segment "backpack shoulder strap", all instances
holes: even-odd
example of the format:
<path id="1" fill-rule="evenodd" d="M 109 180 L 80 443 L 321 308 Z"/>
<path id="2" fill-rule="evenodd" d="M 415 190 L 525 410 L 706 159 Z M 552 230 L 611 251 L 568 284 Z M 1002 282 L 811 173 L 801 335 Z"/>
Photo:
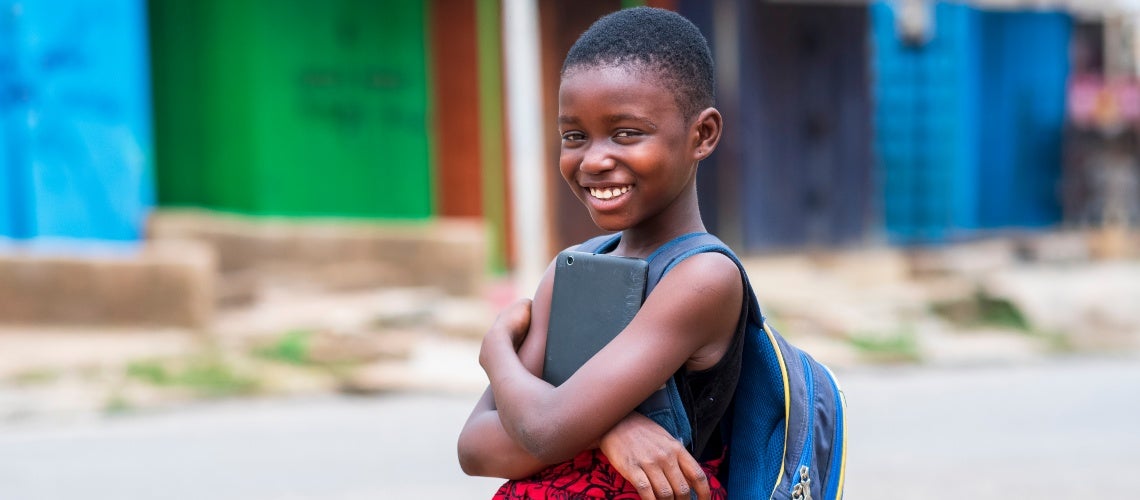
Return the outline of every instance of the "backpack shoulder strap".
<path id="1" fill-rule="evenodd" d="M 689 233 L 676 238 L 664 244 L 645 259 L 649 262 L 646 296 L 653 290 L 661 279 L 672 269 L 690 256 L 706 252 L 718 252 L 728 257 L 738 266 L 749 304 L 749 320 L 758 325 L 763 324 L 763 317 L 756 297 L 750 284 L 742 263 L 733 251 L 718 238 L 708 233 Z"/>
<path id="2" fill-rule="evenodd" d="M 575 249 L 576 251 L 594 253 L 607 253 L 612 251 L 617 245 L 621 237 L 621 232 L 614 234 L 610 234 L 597 236 L 586 241 L 578 245 Z"/>
<path id="3" fill-rule="evenodd" d="M 762 322 L 758 304 L 742 264 L 736 255 L 719 239 L 709 233 L 691 233 L 678 237 L 663 245 L 647 258 L 649 264 L 647 286 L 647 296 L 667 273 L 686 259 L 697 254 L 709 252 L 721 253 L 731 259 L 738 267 L 745 295 L 742 310 L 734 314 L 740 318 L 735 334 L 738 342 L 743 343 L 738 348 L 744 356 L 748 339 Z M 694 395 L 690 393 L 685 371 L 681 368 L 670 381 L 678 390 L 683 409 L 685 403 L 694 404 Z M 733 411 L 731 405 L 722 420 L 722 436 L 727 439 L 731 439 L 731 426 L 726 423 L 732 420 Z M 685 415 L 695 436 L 708 436 L 709 429 L 701 428 L 694 418 L 686 413 Z M 739 380 L 735 390 L 739 391 Z"/>
<path id="4" fill-rule="evenodd" d="M 665 243 L 646 258 L 649 264 L 645 296 L 649 295 L 666 273 L 690 256 L 706 252 L 718 252 L 728 257 L 738 266 L 750 303 L 749 319 L 762 325 L 763 319 L 758 302 L 750 284 L 742 263 L 735 253 L 717 237 L 704 231 L 684 234 Z M 607 253 L 613 250 L 620 241 L 621 233 L 594 237 L 578 245 L 574 250 L 593 253 Z"/>

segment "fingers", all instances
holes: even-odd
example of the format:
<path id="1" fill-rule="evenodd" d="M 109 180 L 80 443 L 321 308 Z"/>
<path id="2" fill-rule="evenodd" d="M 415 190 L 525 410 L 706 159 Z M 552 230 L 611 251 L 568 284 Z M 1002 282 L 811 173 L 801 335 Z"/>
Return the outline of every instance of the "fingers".
<path id="1" fill-rule="evenodd" d="M 662 469 L 672 491 L 672 495 L 668 494 L 661 489 L 657 489 L 658 498 L 672 498 L 688 500 L 691 498 L 690 492 L 695 492 L 697 500 L 711 500 L 712 496 L 711 490 L 706 473 L 697 461 L 684 450 L 676 455 L 677 460 L 663 465 Z"/>
<path id="2" fill-rule="evenodd" d="M 689 456 L 688 460 L 682 459 L 680 467 L 688 484 L 692 487 L 692 490 L 696 493 L 698 500 L 711 500 L 712 495 L 707 476 L 696 460 Z"/>
<path id="3" fill-rule="evenodd" d="M 516 350 L 520 347 L 523 341 L 526 337 L 530 327 L 532 301 L 530 299 L 522 298 L 515 301 L 506 307 L 500 312 L 492 329 L 501 332 L 500 334 L 507 336 Z"/>
<path id="4" fill-rule="evenodd" d="M 627 475 L 622 471 L 626 478 L 634 486 L 642 500 L 655 500 L 657 497 L 651 482 L 645 472 L 638 468 L 629 470 Z"/>
<path id="5" fill-rule="evenodd" d="M 682 470 L 681 465 L 674 462 L 668 464 L 665 468 L 666 473 L 673 495 L 661 497 L 658 498 L 665 498 L 685 500 L 690 500 L 690 483 L 686 478 L 686 474 Z"/>
<path id="6" fill-rule="evenodd" d="M 508 307 L 508 309 L 522 318 L 529 320 L 530 312 L 531 312 L 532 300 L 528 298 L 520 298 L 512 302 Z"/>
<path id="7" fill-rule="evenodd" d="M 689 488 L 679 468 L 674 464 L 670 467 L 663 467 L 658 463 L 647 463 L 643 464 L 630 464 L 626 467 L 619 468 L 619 471 L 636 490 L 641 500 L 674 499 L 680 499 L 689 500 Z M 670 478 L 667 469 L 675 472 L 674 477 Z"/>
<path id="8" fill-rule="evenodd" d="M 600 439 L 599 447 L 617 470 L 636 490 L 641 500 L 664 499 L 690 499 L 693 492 L 702 500 L 711 500 L 711 490 L 704 470 L 681 443 L 653 421 L 635 412 L 629 415 Z"/>
<path id="9" fill-rule="evenodd" d="M 685 492 L 683 497 L 675 495 L 678 491 L 678 485 L 673 483 L 664 470 L 676 469 L 676 466 L 663 468 L 659 467 L 649 467 L 646 473 L 650 483 L 650 488 L 649 497 L 638 487 L 638 491 L 642 498 L 673 500 L 676 498 L 688 498 L 688 486 L 684 486 Z M 682 476 L 681 483 L 685 482 Z"/>
<path id="10" fill-rule="evenodd" d="M 530 299 L 522 298 L 513 302 L 501 311 L 499 317 L 499 321 L 503 322 L 508 328 L 526 328 L 530 322 L 531 303 Z"/>

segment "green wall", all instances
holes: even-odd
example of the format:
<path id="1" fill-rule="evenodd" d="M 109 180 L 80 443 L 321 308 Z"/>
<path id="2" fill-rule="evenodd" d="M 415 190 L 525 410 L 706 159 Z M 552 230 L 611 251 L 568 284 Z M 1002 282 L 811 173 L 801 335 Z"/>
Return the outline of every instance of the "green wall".
<path id="1" fill-rule="evenodd" d="M 196 206 L 254 214 L 339 216 L 419 219 L 433 214 L 432 174 L 429 138 L 429 79 L 424 2 L 349 0 L 151 0 L 158 200 L 161 205 Z"/>

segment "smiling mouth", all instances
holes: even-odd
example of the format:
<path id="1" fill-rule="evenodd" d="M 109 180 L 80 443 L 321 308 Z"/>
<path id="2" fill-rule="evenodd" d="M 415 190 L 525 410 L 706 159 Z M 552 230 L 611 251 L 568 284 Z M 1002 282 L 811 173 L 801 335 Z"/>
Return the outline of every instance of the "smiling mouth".
<path id="1" fill-rule="evenodd" d="M 632 186 L 627 185 L 622 186 L 603 188 L 597 188 L 595 187 L 587 188 L 587 190 L 592 197 L 603 200 L 608 200 L 619 197 L 629 192 Z"/>

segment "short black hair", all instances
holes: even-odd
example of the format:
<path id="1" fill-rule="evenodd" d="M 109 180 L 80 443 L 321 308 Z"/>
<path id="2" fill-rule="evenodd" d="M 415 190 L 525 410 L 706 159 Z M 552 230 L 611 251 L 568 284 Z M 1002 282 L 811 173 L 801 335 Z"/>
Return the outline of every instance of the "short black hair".
<path id="1" fill-rule="evenodd" d="M 574 67 L 589 66 L 615 66 L 633 63 L 645 65 L 646 69 L 658 72 L 664 83 L 672 88 L 679 108 L 688 120 L 702 110 L 714 105 L 714 72 L 712 55 L 707 41 L 698 28 L 686 18 L 672 11 L 647 7 L 636 7 L 611 13 L 599 19 L 579 37 L 566 56 L 561 72 L 564 77 Z"/>

